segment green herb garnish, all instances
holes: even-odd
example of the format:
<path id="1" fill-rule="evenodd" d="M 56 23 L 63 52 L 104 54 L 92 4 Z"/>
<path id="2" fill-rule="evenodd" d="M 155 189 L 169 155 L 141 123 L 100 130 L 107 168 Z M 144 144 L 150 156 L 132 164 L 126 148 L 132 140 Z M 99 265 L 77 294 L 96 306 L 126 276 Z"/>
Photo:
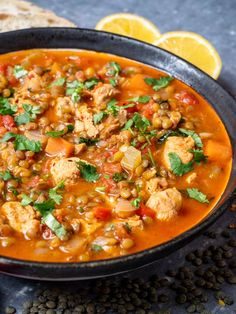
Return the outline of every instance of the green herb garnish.
<path id="1" fill-rule="evenodd" d="M 71 82 L 67 82 L 66 89 L 66 95 L 70 95 L 73 102 L 74 103 L 78 102 L 80 99 L 80 95 L 82 92 L 84 88 L 84 84 L 83 83 L 76 80 L 75 80 Z"/>
<path id="2" fill-rule="evenodd" d="M 112 176 L 113 181 L 118 182 L 123 181 L 121 180 L 126 180 L 127 179 L 127 175 L 124 173 L 120 173 L 116 172 L 118 173 L 114 173 Z"/>
<path id="3" fill-rule="evenodd" d="M 77 162 L 78 167 L 80 171 L 82 178 L 83 178 L 88 182 L 94 182 L 98 180 L 99 178 L 99 173 L 98 175 L 96 167 L 90 164 L 83 161 L 78 161 L 80 162 Z"/>
<path id="4" fill-rule="evenodd" d="M 194 161 L 198 164 L 202 163 L 200 162 L 205 162 L 207 161 L 207 157 L 208 156 L 204 155 L 203 150 L 197 149 L 191 149 L 193 150 L 189 150 L 189 152 L 193 153 L 194 157 Z"/>
<path id="5" fill-rule="evenodd" d="M 78 140 L 79 143 L 84 143 L 88 146 L 92 146 L 96 144 L 99 140 L 100 139 L 95 139 L 80 137 Z"/>
<path id="6" fill-rule="evenodd" d="M 187 188 L 187 193 L 189 197 L 196 200 L 201 203 L 207 203 L 208 205 L 209 201 L 210 200 L 208 200 L 206 195 L 201 192 L 196 188 Z"/>
<path id="7" fill-rule="evenodd" d="M 151 97 L 149 96 L 139 96 L 132 98 L 127 101 L 133 102 L 148 103 L 150 101 Z"/>
<path id="8" fill-rule="evenodd" d="M 108 116 L 108 113 L 104 111 L 100 111 L 99 113 L 94 114 L 93 119 L 94 124 L 99 124 L 102 120 Z"/>
<path id="9" fill-rule="evenodd" d="M 60 78 L 59 78 L 51 83 L 49 87 L 56 86 L 63 86 L 65 83 L 66 79 L 62 77 Z"/>
<path id="10" fill-rule="evenodd" d="M 187 163 L 182 163 L 181 159 L 180 158 L 176 153 L 170 152 L 168 155 L 171 167 L 172 172 L 176 175 L 179 176 L 181 176 L 185 174 L 193 169 L 193 161 L 191 161 Z"/>
<path id="11" fill-rule="evenodd" d="M 120 66 L 117 62 L 113 61 L 111 62 L 109 62 L 109 67 L 110 67 L 108 71 L 108 75 L 111 76 L 118 76 L 121 71 L 121 67 Z"/>
<path id="12" fill-rule="evenodd" d="M 95 252 L 99 252 L 103 250 L 102 246 L 101 246 L 97 244 L 92 244 L 91 246 L 91 250 Z"/>
<path id="13" fill-rule="evenodd" d="M 138 198 L 135 198 L 135 199 L 131 201 L 131 203 L 134 207 L 138 209 L 140 206 L 140 204 L 142 200 L 139 196 Z"/>
<path id="14" fill-rule="evenodd" d="M 16 79 L 19 79 L 27 75 L 28 73 L 28 71 L 23 68 L 23 67 L 19 65 L 15 65 L 14 70 L 13 68 L 13 73 Z"/>
<path id="15" fill-rule="evenodd" d="M 6 98 L 0 97 L 0 115 L 12 115 L 16 113 L 17 111 L 17 106 L 15 105 L 11 105 L 8 99 Z"/>
<path id="16" fill-rule="evenodd" d="M 0 172 L 0 177 L 3 181 L 7 181 L 14 178 L 10 172 L 11 171 L 7 170 L 4 172 Z"/>
<path id="17" fill-rule="evenodd" d="M 32 203 L 33 201 L 30 197 L 25 194 L 22 194 L 22 198 L 21 203 L 23 206 L 26 206 Z"/>
<path id="18" fill-rule="evenodd" d="M 111 78 L 110 77 L 109 82 L 113 87 L 116 87 L 117 85 L 117 80 L 113 78 Z"/>
<path id="19" fill-rule="evenodd" d="M 26 136 L 18 134 L 12 133 L 13 132 L 9 132 L 4 135 L 0 142 L 6 142 L 13 138 L 15 139 L 14 144 L 14 148 L 17 150 L 27 151 L 40 152 L 42 147 L 40 141 L 29 140 Z"/>
<path id="20" fill-rule="evenodd" d="M 57 138 L 63 136 L 65 133 L 65 131 L 63 130 L 59 131 L 50 131 L 45 133 L 46 136 Z"/>
<path id="21" fill-rule="evenodd" d="M 84 82 L 84 84 L 85 88 L 90 90 L 94 88 L 99 82 L 100 80 L 96 78 L 91 78 L 87 80 Z"/>
<path id="22" fill-rule="evenodd" d="M 192 130 L 189 130 L 181 128 L 178 130 L 183 134 L 189 136 L 191 136 L 195 143 L 197 147 L 202 148 L 203 146 L 202 140 L 201 139 L 199 135 Z"/>
<path id="23" fill-rule="evenodd" d="M 53 200 L 58 206 L 61 203 L 62 199 L 62 195 L 59 194 L 58 191 L 63 189 L 65 185 L 63 180 L 62 182 L 58 183 L 58 185 L 53 188 L 49 190 L 49 196 L 51 200 Z"/>
<path id="24" fill-rule="evenodd" d="M 19 115 L 15 117 L 15 121 L 17 124 L 18 125 L 25 124 L 35 120 L 37 116 L 37 115 L 41 113 L 41 109 L 40 106 L 33 106 L 29 104 L 23 104 L 22 106 L 25 112 L 24 113 Z"/>
<path id="25" fill-rule="evenodd" d="M 152 78 L 146 78 L 144 79 L 145 83 L 151 86 L 152 86 L 155 91 L 158 91 L 163 88 L 169 85 L 169 84 L 173 79 L 173 77 L 167 76 L 166 77 L 162 77 L 158 79 Z"/>

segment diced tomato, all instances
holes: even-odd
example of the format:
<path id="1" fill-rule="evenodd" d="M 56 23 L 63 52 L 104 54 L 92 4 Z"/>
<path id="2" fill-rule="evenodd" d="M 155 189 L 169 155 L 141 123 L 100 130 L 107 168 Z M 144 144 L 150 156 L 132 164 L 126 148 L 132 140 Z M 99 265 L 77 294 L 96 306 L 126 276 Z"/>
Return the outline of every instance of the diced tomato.
<path id="1" fill-rule="evenodd" d="M 156 211 L 154 211 L 142 203 L 141 202 L 140 207 L 137 211 L 137 214 L 142 217 L 144 216 L 148 216 L 154 219 L 156 215 L 155 212 Z"/>
<path id="2" fill-rule="evenodd" d="M 138 111 L 138 110 L 137 106 L 132 106 L 134 107 L 126 108 L 126 109 L 128 113 L 134 113 Z"/>
<path id="3" fill-rule="evenodd" d="M 8 115 L 4 115 L 3 117 L 2 115 L 2 123 L 4 127 L 8 130 L 9 130 L 13 127 L 15 126 L 14 120 L 12 116 Z"/>
<path id="4" fill-rule="evenodd" d="M 8 65 L 6 64 L 0 64 L 0 73 L 6 74 L 7 69 Z"/>
<path id="5" fill-rule="evenodd" d="M 149 103 L 145 105 L 141 105 L 143 106 L 140 108 L 142 115 L 146 117 L 147 119 L 151 119 L 154 113 L 153 106 L 153 104 L 151 103 Z"/>
<path id="6" fill-rule="evenodd" d="M 45 240 L 47 240 L 53 238 L 54 236 L 53 231 L 52 233 L 51 229 L 49 229 L 46 225 L 42 225 L 41 230 L 42 228 L 42 235 Z"/>
<path id="7" fill-rule="evenodd" d="M 122 167 L 121 167 L 120 163 L 104 163 L 104 164 L 102 168 L 103 172 L 107 173 L 107 174 L 111 175 L 117 172 L 121 172 L 122 171 Z"/>
<path id="8" fill-rule="evenodd" d="M 35 176 L 33 177 L 28 181 L 27 186 L 28 188 L 32 188 L 36 187 L 39 181 L 40 177 L 39 176 Z"/>
<path id="9" fill-rule="evenodd" d="M 192 93 L 184 91 L 180 91 L 179 93 L 175 94 L 175 98 L 188 105 L 194 105 L 198 104 L 198 100 Z"/>
<path id="10" fill-rule="evenodd" d="M 108 208 L 97 206 L 99 207 L 95 207 L 93 210 L 95 218 L 97 218 L 99 220 L 104 220 L 102 221 L 108 220 L 111 216 L 111 210 Z"/>
<path id="11" fill-rule="evenodd" d="M 11 66 L 7 66 L 6 73 L 7 78 L 10 84 L 13 86 L 17 85 L 18 81 L 15 77 L 13 73 L 13 67 Z"/>
<path id="12" fill-rule="evenodd" d="M 116 188 L 116 184 L 111 178 L 107 178 L 101 177 L 101 179 L 99 180 L 101 184 L 101 186 L 104 186 L 105 187 L 105 191 L 108 193 L 109 193 Z"/>

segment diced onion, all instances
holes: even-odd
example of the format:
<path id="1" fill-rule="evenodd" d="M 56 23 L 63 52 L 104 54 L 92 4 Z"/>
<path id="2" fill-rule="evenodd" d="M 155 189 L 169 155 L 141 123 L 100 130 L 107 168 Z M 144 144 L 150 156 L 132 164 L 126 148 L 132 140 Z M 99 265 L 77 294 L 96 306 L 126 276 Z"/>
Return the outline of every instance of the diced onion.
<path id="1" fill-rule="evenodd" d="M 122 199 L 119 199 L 117 204 L 114 209 L 114 210 L 118 217 L 123 218 L 125 218 L 130 217 L 134 215 L 137 209 L 133 206 L 132 205 L 130 201 L 126 200 Z"/>
<path id="2" fill-rule="evenodd" d="M 125 169 L 131 171 L 132 171 L 138 167 L 141 163 L 141 153 L 139 150 L 132 146 L 129 146 L 127 150 L 125 151 L 124 156 L 121 161 L 121 166 Z"/>

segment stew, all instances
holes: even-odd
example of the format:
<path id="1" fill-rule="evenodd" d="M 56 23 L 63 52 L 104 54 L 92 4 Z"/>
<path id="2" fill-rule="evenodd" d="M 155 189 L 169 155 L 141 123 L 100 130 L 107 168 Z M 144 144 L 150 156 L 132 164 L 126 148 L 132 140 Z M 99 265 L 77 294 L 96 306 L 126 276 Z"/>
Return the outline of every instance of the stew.
<path id="1" fill-rule="evenodd" d="M 30 260 L 53 262 L 85 261 L 115 257 L 139 251 L 168 241 L 199 223 L 213 208 L 223 193 L 230 175 L 232 158 L 230 141 L 223 124 L 211 106 L 191 88 L 167 74 L 134 61 L 107 54 L 84 51 L 48 50 L 30 50 L 0 55 L 0 255 Z"/>

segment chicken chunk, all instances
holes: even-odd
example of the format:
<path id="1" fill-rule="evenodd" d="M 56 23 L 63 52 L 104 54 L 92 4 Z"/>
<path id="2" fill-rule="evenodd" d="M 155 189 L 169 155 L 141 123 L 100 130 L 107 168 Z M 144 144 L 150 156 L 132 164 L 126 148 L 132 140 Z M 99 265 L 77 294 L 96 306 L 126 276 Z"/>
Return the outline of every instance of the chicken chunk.
<path id="1" fill-rule="evenodd" d="M 42 77 L 41 77 L 33 71 L 30 71 L 26 77 L 24 82 L 23 89 L 27 90 L 34 93 L 38 92 L 42 89 L 43 85 Z"/>
<path id="2" fill-rule="evenodd" d="M 106 102 L 111 98 L 115 96 L 120 92 L 110 84 L 103 84 L 94 89 L 93 93 L 92 94 L 94 99 L 95 105 L 99 107 Z"/>
<path id="3" fill-rule="evenodd" d="M 5 215 L 8 221 L 10 226 L 16 231 L 23 234 L 28 238 L 34 238 L 38 234 L 40 225 L 40 221 L 37 218 L 36 212 L 34 211 L 33 207 L 29 205 L 27 206 L 22 206 L 19 202 L 13 201 L 11 202 L 7 202 L 3 204 L 2 209 L 3 214 Z"/>
<path id="4" fill-rule="evenodd" d="M 104 122 L 99 125 L 100 137 L 101 139 L 105 139 L 110 137 L 112 134 L 114 132 L 119 129 L 126 123 L 127 119 L 127 111 L 122 109 L 121 109 L 116 117 L 110 115 Z"/>
<path id="5" fill-rule="evenodd" d="M 180 192 L 175 188 L 170 188 L 163 191 L 156 192 L 151 195 L 146 204 L 147 206 L 156 212 L 156 216 L 158 220 L 165 221 L 167 221 L 176 216 L 180 210 L 182 206 L 182 196 Z"/>
<path id="6" fill-rule="evenodd" d="M 171 167 L 169 159 L 169 153 L 176 153 L 179 157 L 183 163 L 187 163 L 191 161 L 193 159 L 193 155 L 189 150 L 193 149 L 195 145 L 194 141 L 191 136 L 187 137 L 180 137 L 172 136 L 167 139 L 165 145 L 163 155 L 164 162 L 166 166 L 171 171 Z"/>
<path id="7" fill-rule="evenodd" d="M 93 120 L 93 114 L 89 112 L 87 107 L 85 106 L 83 107 L 81 107 L 79 112 L 76 115 L 78 119 L 78 120 L 75 121 L 75 127 L 74 132 L 79 134 L 80 136 L 84 137 L 95 138 L 98 134 L 99 132 L 96 126 L 94 125 Z"/>
<path id="8" fill-rule="evenodd" d="M 76 157 L 73 157 L 69 158 L 58 158 L 53 160 L 51 165 L 51 169 L 50 170 L 55 183 L 56 184 L 57 184 L 62 181 L 66 184 L 75 184 L 78 179 L 80 175 L 80 172 L 78 167 L 77 166 L 77 162 L 81 160 L 80 159 Z"/>
<path id="9" fill-rule="evenodd" d="M 149 194 L 151 194 L 159 190 L 163 190 L 163 189 L 167 188 L 168 184 L 167 180 L 165 178 L 161 177 L 154 177 L 156 178 L 151 178 L 146 184 L 146 188 Z"/>

